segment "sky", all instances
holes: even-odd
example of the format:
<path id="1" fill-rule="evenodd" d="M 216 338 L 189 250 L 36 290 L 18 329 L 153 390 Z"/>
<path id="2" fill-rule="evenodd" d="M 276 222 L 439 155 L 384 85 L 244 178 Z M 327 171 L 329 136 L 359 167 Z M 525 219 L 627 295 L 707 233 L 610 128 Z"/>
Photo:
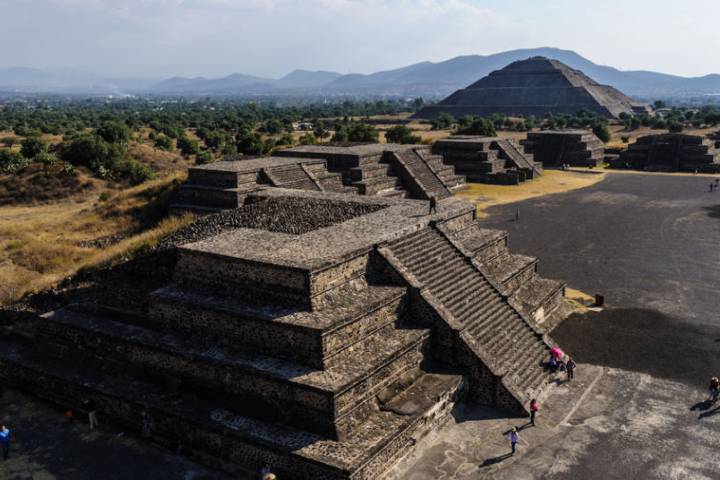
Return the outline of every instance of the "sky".
<path id="1" fill-rule="evenodd" d="M 626 70 L 650 70 L 687 76 L 720 73 L 720 0 L 217 0 L 0 0 L 0 68 L 15 67 L 60 68 L 113 77 L 163 78 L 177 75 L 217 77 L 236 72 L 277 78 L 297 68 L 352 73 L 369 73 L 425 61 L 440 61 L 460 55 L 478 54 L 483 55 L 515 49 L 547 46 L 573 50 L 594 62 Z"/>

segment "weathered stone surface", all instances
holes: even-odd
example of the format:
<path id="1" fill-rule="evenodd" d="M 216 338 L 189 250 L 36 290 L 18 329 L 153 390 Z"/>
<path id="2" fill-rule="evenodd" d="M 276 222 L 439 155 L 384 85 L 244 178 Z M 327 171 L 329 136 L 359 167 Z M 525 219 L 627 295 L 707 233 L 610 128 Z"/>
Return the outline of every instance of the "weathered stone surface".
<path id="1" fill-rule="evenodd" d="M 636 113 L 646 111 L 647 107 L 636 102 L 613 87 L 598 84 L 579 70 L 575 70 L 556 60 L 542 57 L 533 57 L 526 60 L 514 62 L 499 70 L 493 72 L 466 88 L 457 91 L 437 104 L 425 107 L 416 114 L 415 118 L 433 118 L 443 112 L 449 113 L 457 118 L 467 115 L 489 116 L 495 113 L 511 116 L 523 115 L 527 117 L 533 115 L 540 118 L 549 113 L 561 113 L 573 115 L 582 110 L 587 110 L 608 118 L 617 117 L 622 113 Z"/>
<path id="2" fill-rule="evenodd" d="M 710 173 L 720 173 L 720 150 L 708 140 L 700 136 L 671 133 L 670 134 L 648 135 L 639 138 L 625 150 L 620 153 L 619 157 L 610 162 L 611 166 L 615 168 L 628 168 L 652 171 L 676 171 Z"/>

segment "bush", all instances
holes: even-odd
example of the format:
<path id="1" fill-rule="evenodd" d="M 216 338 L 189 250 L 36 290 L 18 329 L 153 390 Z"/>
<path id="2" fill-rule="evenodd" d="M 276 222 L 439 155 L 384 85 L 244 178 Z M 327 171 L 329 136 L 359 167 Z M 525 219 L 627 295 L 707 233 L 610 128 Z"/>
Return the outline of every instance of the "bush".
<path id="1" fill-rule="evenodd" d="M 386 139 L 389 143 L 412 144 L 420 143 L 421 137 L 417 135 L 413 135 L 413 131 L 405 125 L 397 125 L 387 130 L 385 135 Z"/>
<path id="2" fill-rule="evenodd" d="M 138 162 L 134 160 L 129 159 L 120 162 L 112 173 L 113 177 L 127 179 L 131 185 L 138 185 L 155 177 L 154 173 L 149 166 Z"/>
<path id="3" fill-rule="evenodd" d="M 37 137 L 32 137 L 26 139 L 22 141 L 21 146 L 21 150 L 20 152 L 22 156 L 28 159 L 33 159 L 38 155 L 42 153 L 47 151 L 48 147 L 48 143 Z"/>
<path id="4" fill-rule="evenodd" d="M 493 122 L 485 118 L 481 117 L 472 117 L 472 119 L 467 126 L 458 130 L 458 133 L 493 137 L 496 136 L 496 131 Z"/>
<path id="5" fill-rule="evenodd" d="M 157 136 L 154 144 L 155 148 L 166 151 L 174 151 L 174 144 L 173 140 L 169 137 L 163 134 Z"/>
<path id="6" fill-rule="evenodd" d="M 315 136 L 311 133 L 306 133 L 299 138 L 299 143 L 302 145 L 313 145 L 317 144 L 317 140 Z"/>
<path id="7" fill-rule="evenodd" d="M 41 163 L 47 167 L 54 165 L 59 160 L 55 154 L 44 151 L 46 152 L 42 152 L 35 157 L 35 161 Z"/>
<path id="8" fill-rule="evenodd" d="M 610 140 L 611 136 L 608 128 L 606 124 L 597 122 L 592 127 L 592 131 L 602 142 L 606 143 Z"/>
<path id="9" fill-rule="evenodd" d="M 242 136 L 238 139 L 237 146 L 237 150 L 242 153 L 248 155 L 260 155 L 266 152 L 265 145 L 261 138 L 258 134 L 254 133 L 250 133 Z"/>
<path id="10" fill-rule="evenodd" d="M 370 125 L 362 123 L 352 123 L 348 125 L 342 125 L 336 128 L 335 134 L 332 138 L 332 141 L 341 142 L 378 142 L 379 138 L 379 133 L 376 128 Z"/>
<path id="11" fill-rule="evenodd" d="M 177 146 L 180 150 L 182 154 L 186 156 L 198 154 L 199 152 L 199 143 L 197 140 L 191 139 L 183 135 L 177 141 Z"/>
<path id="12" fill-rule="evenodd" d="M 126 144 L 130 138 L 130 130 L 126 124 L 116 121 L 111 121 L 104 124 L 95 132 L 104 140 L 109 143 Z"/>
<path id="13" fill-rule="evenodd" d="M 453 116 L 446 112 L 442 112 L 434 119 L 433 119 L 431 124 L 433 130 L 440 130 L 450 128 L 454 124 L 455 120 Z"/>
<path id="14" fill-rule="evenodd" d="M 6 174 L 13 173 L 28 164 L 30 161 L 17 152 L 14 152 L 8 149 L 0 149 L 0 172 Z"/>
<path id="15" fill-rule="evenodd" d="M 61 151 L 61 158 L 76 166 L 83 166 L 100 175 L 101 177 L 106 176 L 115 169 L 122 160 L 125 152 L 123 147 L 118 144 L 112 144 L 108 143 L 98 136 L 94 135 L 86 135 L 74 139 L 70 144 L 63 147 Z"/>
<path id="16" fill-rule="evenodd" d="M 197 154 L 196 160 L 196 164 L 200 165 L 212 163 L 214 160 L 212 153 L 208 149 Z"/>
<path id="17" fill-rule="evenodd" d="M 669 132 L 674 133 L 678 133 L 682 132 L 684 127 L 682 123 L 677 121 L 670 121 L 668 124 L 668 128 Z"/>

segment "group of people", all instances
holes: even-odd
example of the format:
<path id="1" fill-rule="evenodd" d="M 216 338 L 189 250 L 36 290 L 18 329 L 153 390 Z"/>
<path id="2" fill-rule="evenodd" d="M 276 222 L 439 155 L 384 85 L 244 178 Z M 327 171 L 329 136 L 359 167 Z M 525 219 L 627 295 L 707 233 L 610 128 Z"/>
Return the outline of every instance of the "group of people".
<path id="1" fill-rule="evenodd" d="M 517 445 L 520 439 L 520 435 L 518 427 L 513 427 L 508 433 L 508 438 L 510 442 L 511 446 L 511 455 L 514 455 L 516 453 Z M 530 416 L 530 420 L 529 424 L 532 426 L 535 426 L 535 420 L 539 410 L 539 405 L 536 399 L 534 397 L 530 402 L 529 406 Z"/>
<path id="2" fill-rule="evenodd" d="M 550 350 L 550 357 L 547 366 L 552 372 L 565 371 L 567 374 L 567 381 L 570 382 L 574 377 L 574 371 L 576 367 L 576 364 L 570 355 L 566 355 L 563 351 L 556 347 Z"/>

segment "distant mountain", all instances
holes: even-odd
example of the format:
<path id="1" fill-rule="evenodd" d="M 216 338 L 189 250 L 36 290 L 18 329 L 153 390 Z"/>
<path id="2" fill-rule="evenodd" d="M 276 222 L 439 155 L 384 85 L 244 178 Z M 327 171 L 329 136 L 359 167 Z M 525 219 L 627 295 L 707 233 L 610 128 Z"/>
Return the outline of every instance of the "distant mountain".
<path id="1" fill-rule="evenodd" d="M 609 85 L 639 99 L 680 98 L 694 97 L 710 94 L 720 94 L 720 75 L 716 74 L 690 78 L 648 71 L 624 71 L 608 66 L 596 64 L 572 51 L 546 47 L 542 48 L 513 50 L 485 56 L 479 55 L 461 56 L 437 63 L 423 62 L 395 69 L 368 74 L 352 74 L 342 75 L 337 72 L 296 70 L 279 79 L 266 78 L 237 73 L 220 78 L 193 77 L 174 77 L 163 80 L 107 78 L 68 71 L 54 71 L 26 68 L 0 69 L 0 92 L 45 93 L 190 95 L 281 96 L 303 96 L 310 95 L 333 96 L 422 96 L 426 98 L 444 97 L 456 90 L 467 86 L 514 61 L 540 56 L 556 59 L 584 73 L 601 84 Z"/>

